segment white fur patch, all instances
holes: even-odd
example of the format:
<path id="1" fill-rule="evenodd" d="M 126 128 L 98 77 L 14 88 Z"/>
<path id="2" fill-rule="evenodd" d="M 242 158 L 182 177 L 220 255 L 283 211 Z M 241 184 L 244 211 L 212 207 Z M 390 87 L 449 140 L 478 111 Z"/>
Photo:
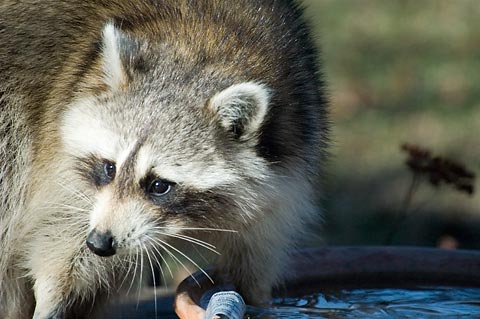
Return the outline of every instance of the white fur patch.
<path id="1" fill-rule="evenodd" d="M 263 122 L 267 113 L 270 99 L 270 91 L 267 86 L 253 82 L 246 82 L 233 85 L 215 95 L 211 100 L 209 106 L 212 111 L 220 116 L 223 126 L 228 128 L 237 120 L 244 117 L 248 117 L 248 124 L 245 128 L 245 134 L 254 134 L 259 128 Z"/>
<path id="2" fill-rule="evenodd" d="M 231 171 L 221 165 L 205 165 L 205 163 L 197 163 L 193 162 L 180 166 L 182 167 L 164 165 L 154 168 L 154 171 L 157 175 L 180 184 L 184 184 L 200 190 L 204 190 L 234 183 L 238 180 L 238 177 Z"/>
<path id="3" fill-rule="evenodd" d="M 90 231 L 95 228 L 103 231 L 110 230 L 111 225 L 106 225 L 105 219 L 108 218 L 104 215 L 108 214 L 108 207 L 110 203 L 111 194 L 106 191 L 103 191 L 97 195 L 95 205 L 91 212 L 90 225 Z"/>
<path id="4" fill-rule="evenodd" d="M 127 142 L 129 143 L 121 143 L 123 147 L 124 144 L 125 146 L 120 149 L 118 156 L 114 158 L 117 168 L 121 168 L 124 163 L 134 150 L 135 146 L 136 146 L 136 142 L 132 141 Z"/>
<path id="5" fill-rule="evenodd" d="M 135 169 L 135 173 L 137 180 L 139 180 L 145 176 L 153 166 L 154 158 L 154 151 L 147 145 L 145 145 L 141 147 L 137 156 L 136 164 Z"/>
<path id="6" fill-rule="evenodd" d="M 95 154 L 107 159 L 115 160 L 119 153 L 118 146 L 120 137 L 105 126 L 98 107 L 96 107 L 94 99 L 82 99 L 72 104 L 64 116 L 60 130 L 61 135 L 66 151 L 73 156 L 83 157 L 91 154 Z"/>
<path id="7" fill-rule="evenodd" d="M 125 83 L 126 79 L 122 63 L 120 57 L 118 45 L 118 32 L 112 23 L 107 23 L 103 30 L 103 47 L 102 49 L 103 69 L 105 73 L 105 82 L 113 89 L 118 89 Z"/>
<path id="8" fill-rule="evenodd" d="M 160 177 L 174 182 L 179 184 L 183 184 L 200 190 L 204 190 L 233 183 L 238 180 L 238 176 L 219 160 L 215 163 L 211 163 L 195 162 L 192 158 L 192 162 L 182 163 L 182 166 L 173 165 L 162 159 L 161 155 L 155 153 L 147 144 L 140 149 L 137 159 L 136 173 L 137 179 L 140 179 L 151 170 Z"/>

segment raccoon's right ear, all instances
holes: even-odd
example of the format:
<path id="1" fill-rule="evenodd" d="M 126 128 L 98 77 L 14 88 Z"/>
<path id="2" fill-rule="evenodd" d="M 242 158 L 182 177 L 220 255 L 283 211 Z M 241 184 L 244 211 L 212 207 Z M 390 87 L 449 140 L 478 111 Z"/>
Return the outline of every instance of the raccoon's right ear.
<path id="1" fill-rule="evenodd" d="M 252 82 L 246 82 L 233 85 L 214 95 L 207 103 L 207 110 L 215 115 L 219 119 L 222 126 L 228 131 L 234 134 L 235 137 L 241 140 L 247 140 L 257 135 L 265 119 L 267 113 L 270 100 L 270 89 L 265 85 Z"/>
<path id="2" fill-rule="evenodd" d="M 122 62 L 120 50 L 120 42 L 124 36 L 121 31 L 116 28 L 110 21 L 104 26 L 102 34 L 101 60 L 103 72 L 103 79 L 105 84 L 112 89 L 115 90 L 119 89 L 127 84 L 128 77 L 124 66 Z"/>

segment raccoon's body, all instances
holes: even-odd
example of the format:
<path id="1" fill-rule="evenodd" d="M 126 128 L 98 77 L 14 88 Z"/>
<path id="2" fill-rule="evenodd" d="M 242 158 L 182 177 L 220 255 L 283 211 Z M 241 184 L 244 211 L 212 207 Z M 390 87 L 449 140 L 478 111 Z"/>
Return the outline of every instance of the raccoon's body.
<path id="1" fill-rule="evenodd" d="M 158 263 L 165 256 L 175 254 L 184 259 L 175 249 L 170 239 L 188 240 L 187 235 L 214 244 L 221 255 L 215 263 L 217 272 L 229 276 L 248 303 L 260 303 L 268 298 L 272 287 L 281 277 L 288 251 L 298 236 L 303 234 L 306 223 L 316 218 L 315 198 L 318 194 L 318 173 L 324 158 L 327 130 L 325 102 L 316 66 L 316 54 L 297 5 L 288 0 L 141 0 L 68 1 L 2 0 L 0 7 L 0 236 L 0 318 L 64 318 L 87 317 L 87 309 L 110 293 L 116 292 L 126 275 L 134 273 L 132 263 Z"/>

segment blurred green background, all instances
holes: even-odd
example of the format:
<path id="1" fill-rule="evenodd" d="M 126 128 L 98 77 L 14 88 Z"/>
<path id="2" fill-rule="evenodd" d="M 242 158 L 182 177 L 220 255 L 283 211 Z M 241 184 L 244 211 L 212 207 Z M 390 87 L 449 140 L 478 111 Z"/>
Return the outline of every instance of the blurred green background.
<path id="1" fill-rule="evenodd" d="M 406 142 L 428 148 L 434 153 L 461 162 L 478 175 L 480 168 L 480 2 L 476 0 L 304 0 L 307 16 L 314 29 L 314 34 L 323 53 L 323 66 L 330 93 L 333 128 L 332 159 L 328 167 L 327 190 L 324 224 L 321 231 L 325 243 L 335 245 L 375 245 L 380 244 L 438 246 L 449 246 L 463 248 L 480 248 L 480 197 L 477 192 L 470 196 L 445 185 L 437 188 L 423 181 L 416 190 L 407 209 L 402 208 L 413 176 L 405 164 L 406 154 L 400 151 L 400 145 Z"/>

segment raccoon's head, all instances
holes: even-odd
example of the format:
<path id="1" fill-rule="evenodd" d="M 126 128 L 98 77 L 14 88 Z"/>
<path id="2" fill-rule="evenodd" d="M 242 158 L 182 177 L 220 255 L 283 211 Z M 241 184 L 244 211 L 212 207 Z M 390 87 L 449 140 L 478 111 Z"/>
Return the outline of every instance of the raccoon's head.
<path id="1" fill-rule="evenodd" d="M 266 117 L 271 93 L 268 87 L 254 80 L 241 81 L 218 76 L 208 67 L 191 70 L 187 60 L 182 62 L 178 52 L 171 54 L 169 45 L 155 44 L 126 35 L 109 23 L 103 30 L 102 51 L 99 60 L 99 76 L 103 87 L 99 90 L 85 90 L 67 109 L 63 117 L 60 132 L 67 155 L 74 159 L 76 188 L 88 188 L 94 203 L 90 215 L 87 246 L 98 255 L 107 256 L 122 252 L 130 252 L 150 245 L 168 247 L 168 238 L 183 238 L 181 234 L 190 230 L 239 230 L 255 220 L 262 199 L 259 191 L 270 174 L 268 164 L 256 151 L 257 140 Z"/>

